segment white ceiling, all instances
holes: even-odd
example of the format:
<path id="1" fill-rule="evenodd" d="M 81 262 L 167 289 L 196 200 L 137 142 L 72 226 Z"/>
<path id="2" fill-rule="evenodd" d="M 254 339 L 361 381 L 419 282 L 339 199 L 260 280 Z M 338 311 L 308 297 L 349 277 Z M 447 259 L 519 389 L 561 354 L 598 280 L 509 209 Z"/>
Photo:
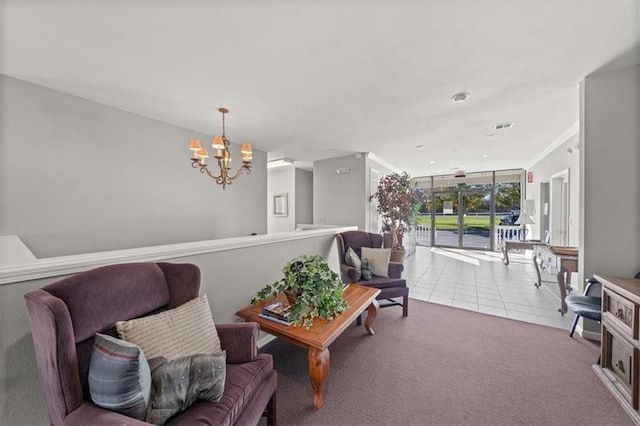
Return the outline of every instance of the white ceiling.
<path id="1" fill-rule="evenodd" d="M 268 152 L 269 159 L 285 157 L 307 166 L 314 160 L 366 151 L 415 176 L 450 173 L 454 167 L 472 171 L 526 167 L 560 137 L 577 131 L 580 81 L 595 70 L 640 64 L 640 1 L 563 1 L 177 1 L 4 1 L 2 5 L 0 73 L 211 135 L 220 133 L 221 117 L 216 108 L 228 107 L 227 135 L 233 143 L 250 142 L 257 149 Z M 470 92 L 468 102 L 457 104 L 449 99 L 458 92 Z M 513 128 L 495 132 L 494 124 L 514 121 Z"/>

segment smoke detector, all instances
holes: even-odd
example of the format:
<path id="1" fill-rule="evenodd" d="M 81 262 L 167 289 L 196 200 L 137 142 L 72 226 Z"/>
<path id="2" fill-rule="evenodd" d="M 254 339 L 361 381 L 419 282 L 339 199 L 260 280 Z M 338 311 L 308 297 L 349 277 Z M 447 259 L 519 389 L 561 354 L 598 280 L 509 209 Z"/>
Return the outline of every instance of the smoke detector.
<path id="1" fill-rule="evenodd" d="M 451 99 L 453 102 L 460 103 L 464 102 L 468 99 L 469 95 L 469 93 L 460 92 L 462 93 L 458 93 L 451 97 Z"/>

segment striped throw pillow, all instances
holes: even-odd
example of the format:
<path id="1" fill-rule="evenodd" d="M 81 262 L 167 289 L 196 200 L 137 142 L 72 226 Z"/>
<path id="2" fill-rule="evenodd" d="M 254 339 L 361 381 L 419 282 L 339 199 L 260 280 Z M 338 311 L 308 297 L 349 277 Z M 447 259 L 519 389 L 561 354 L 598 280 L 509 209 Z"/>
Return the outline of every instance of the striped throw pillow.
<path id="1" fill-rule="evenodd" d="M 150 399 L 151 381 L 151 374 L 149 366 L 142 350 L 135 344 L 106 335 L 96 333 L 90 362 L 88 380 L 91 399 L 97 406 L 142 420 L 146 417 Z"/>
<path id="2" fill-rule="evenodd" d="M 220 341 L 214 324 L 206 295 L 196 298 L 176 308 L 153 315 L 127 321 L 120 321 L 116 323 L 116 328 L 122 339 L 135 343 L 143 350 L 148 360 L 160 356 L 165 357 L 168 361 L 184 356 L 199 354 L 213 354 L 221 351 Z"/>

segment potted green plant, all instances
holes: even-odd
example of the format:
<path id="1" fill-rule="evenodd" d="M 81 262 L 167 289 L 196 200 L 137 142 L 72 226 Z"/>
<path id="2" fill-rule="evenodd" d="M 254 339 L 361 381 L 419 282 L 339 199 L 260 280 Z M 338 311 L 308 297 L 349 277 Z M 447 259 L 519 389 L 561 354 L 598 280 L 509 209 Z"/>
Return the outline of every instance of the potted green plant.
<path id="1" fill-rule="evenodd" d="M 301 255 L 287 262 L 283 268 L 284 277 L 272 284 L 267 285 L 257 293 L 251 301 L 251 304 L 276 297 L 280 293 L 285 293 L 291 305 L 290 320 L 295 325 L 310 328 L 315 317 L 320 317 L 330 321 L 345 311 L 348 305 L 344 298 L 344 284 L 337 273 L 333 271 L 322 257 L 317 255 Z"/>
<path id="2" fill-rule="evenodd" d="M 391 233 L 392 239 L 392 255 L 391 260 L 396 261 L 403 261 L 405 253 L 405 249 L 401 242 L 404 233 L 410 231 L 415 224 L 416 220 L 416 207 L 420 204 L 420 200 L 411 181 L 411 177 L 407 172 L 386 174 L 379 182 L 376 193 L 369 198 L 378 200 L 377 212 L 382 215 L 383 221 L 383 231 L 387 230 Z"/>

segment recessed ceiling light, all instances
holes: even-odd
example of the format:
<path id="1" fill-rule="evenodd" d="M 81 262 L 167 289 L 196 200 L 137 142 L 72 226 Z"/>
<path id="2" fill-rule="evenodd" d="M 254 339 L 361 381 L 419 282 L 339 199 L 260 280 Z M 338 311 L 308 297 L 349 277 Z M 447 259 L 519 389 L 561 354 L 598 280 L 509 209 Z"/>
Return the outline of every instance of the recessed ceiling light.
<path id="1" fill-rule="evenodd" d="M 481 157 L 486 158 L 490 156 L 487 154 L 485 154 Z"/>
<path id="2" fill-rule="evenodd" d="M 435 162 L 436 161 L 432 160 L 428 163 L 433 164 L 435 164 Z"/>
<path id="3" fill-rule="evenodd" d="M 487 134 L 486 137 L 488 138 L 492 138 L 496 136 L 496 134 L 494 133 L 489 133 L 491 134 Z"/>
<path id="4" fill-rule="evenodd" d="M 424 145 L 418 145 L 417 144 L 416 149 L 423 149 L 424 147 Z"/>
<path id="5" fill-rule="evenodd" d="M 451 97 L 451 101 L 459 103 L 464 102 L 468 99 L 469 95 L 469 93 L 468 93 L 460 92 L 462 93 L 458 93 Z"/>

